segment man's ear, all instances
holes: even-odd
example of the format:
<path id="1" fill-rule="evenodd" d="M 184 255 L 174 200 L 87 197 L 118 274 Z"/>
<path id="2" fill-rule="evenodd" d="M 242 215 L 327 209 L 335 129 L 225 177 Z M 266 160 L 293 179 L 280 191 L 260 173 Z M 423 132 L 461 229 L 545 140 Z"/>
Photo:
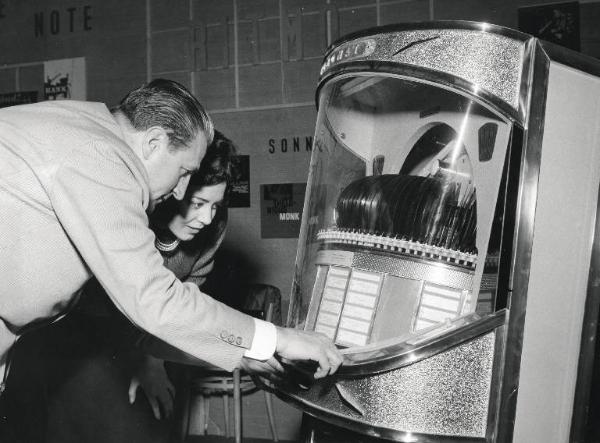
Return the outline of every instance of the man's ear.
<path id="1" fill-rule="evenodd" d="M 146 130 L 143 139 L 142 153 L 145 160 L 147 160 L 155 153 L 168 149 L 169 143 L 169 137 L 167 131 L 163 128 L 158 126 L 154 126 Z"/>

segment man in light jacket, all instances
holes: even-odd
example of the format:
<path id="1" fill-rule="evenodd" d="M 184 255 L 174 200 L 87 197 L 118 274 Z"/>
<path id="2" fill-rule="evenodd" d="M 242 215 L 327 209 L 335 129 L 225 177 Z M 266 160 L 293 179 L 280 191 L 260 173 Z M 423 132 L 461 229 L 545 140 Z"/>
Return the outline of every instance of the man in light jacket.
<path id="1" fill-rule="evenodd" d="M 246 367 L 268 366 L 281 371 L 276 355 L 291 360 L 312 360 L 318 363 L 315 379 L 334 372 L 342 362 L 341 356 L 331 341 L 320 334 L 276 327 L 231 309 L 199 291 L 196 285 L 181 282 L 163 266 L 163 260 L 154 246 L 154 235 L 148 227 L 147 210 L 168 197 L 183 198 L 190 175 L 197 168 L 213 136 L 212 122 L 196 98 L 178 83 L 159 79 L 132 91 L 111 112 L 103 103 L 56 101 L 0 109 L 0 371 L 5 381 L 9 368 L 9 351 L 18 337 L 29 329 L 59 319 L 76 300 L 79 289 L 94 274 L 117 307 L 135 324 L 159 339 L 195 357 L 228 370 L 249 362 Z"/>

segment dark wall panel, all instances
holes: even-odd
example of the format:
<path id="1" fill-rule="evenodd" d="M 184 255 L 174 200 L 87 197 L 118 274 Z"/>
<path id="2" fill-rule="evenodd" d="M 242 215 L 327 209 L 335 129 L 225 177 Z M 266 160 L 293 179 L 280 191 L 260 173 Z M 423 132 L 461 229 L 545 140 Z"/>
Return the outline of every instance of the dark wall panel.
<path id="1" fill-rule="evenodd" d="M 169 31 L 165 31 L 152 34 L 152 71 L 154 72 L 191 71 L 193 64 L 191 46 L 191 30 L 187 28 Z"/>
<path id="2" fill-rule="evenodd" d="M 434 16 L 436 20 L 464 20 L 481 21 L 506 26 L 516 27 L 516 7 L 512 4 L 515 0 L 488 0 L 484 1 L 478 0 L 434 0 Z M 534 3 L 541 3 L 538 0 Z"/>
<path id="3" fill-rule="evenodd" d="M 14 68 L 9 69 L 0 70 L 0 93 L 7 93 L 15 91 L 17 70 Z"/>
<path id="4" fill-rule="evenodd" d="M 369 6 L 353 7 L 339 8 L 337 13 L 339 24 L 339 30 L 335 38 L 338 38 L 344 35 L 367 28 L 377 26 L 377 10 L 375 5 L 367 5 Z"/>
<path id="5" fill-rule="evenodd" d="M 201 71 L 194 73 L 197 93 L 196 94 L 205 106 L 209 109 L 230 109 L 236 107 L 235 92 L 235 81 L 233 69 L 219 69 L 213 70 Z"/>
<path id="6" fill-rule="evenodd" d="M 594 3 L 584 3 L 580 4 L 581 36 L 581 52 L 600 58 L 600 2 Z"/>
<path id="7" fill-rule="evenodd" d="M 283 67 L 285 80 L 284 85 L 284 103 L 292 103 L 313 102 L 318 79 L 318 75 L 321 63 L 321 59 L 312 59 L 285 63 L 284 62 Z"/>
<path id="8" fill-rule="evenodd" d="M 152 0 L 151 17 L 151 22 L 152 30 L 155 31 L 184 27 L 189 25 L 190 9 L 190 5 L 188 1 L 172 0 Z M 142 2 L 138 2 L 138 6 L 142 6 Z"/>
<path id="9" fill-rule="evenodd" d="M 391 4 L 387 3 L 382 5 L 380 10 L 381 16 L 381 25 L 385 25 L 403 22 L 412 22 L 425 21 L 429 19 L 429 2 L 418 0 L 414 0 L 401 3 L 395 3 Z"/>
<path id="10" fill-rule="evenodd" d="M 275 64 L 265 64 L 249 66 L 241 66 L 239 69 L 239 94 L 240 106 L 245 107 L 275 105 L 281 104 L 282 100 L 281 95 L 281 66 L 279 62 Z"/>
<path id="11" fill-rule="evenodd" d="M 260 55 L 258 62 L 268 62 L 279 61 L 281 58 L 281 47 L 280 36 L 279 15 L 259 19 L 257 25 L 258 31 L 258 52 Z"/>
<path id="12" fill-rule="evenodd" d="M 38 79 L 43 78 L 43 64 L 38 64 L 33 66 L 28 66 L 19 68 L 19 82 L 21 90 L 26 91 L 38 91 L 38 97 L 42 97 L 43 93 L 43 87 L 40 83 Z"/>

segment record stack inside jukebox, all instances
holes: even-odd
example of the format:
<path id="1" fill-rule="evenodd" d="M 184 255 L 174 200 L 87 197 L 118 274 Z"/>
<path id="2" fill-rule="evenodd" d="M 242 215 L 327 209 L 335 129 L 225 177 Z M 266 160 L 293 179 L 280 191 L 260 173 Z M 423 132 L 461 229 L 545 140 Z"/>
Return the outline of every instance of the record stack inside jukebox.
<path id="1" fill-rule="evenodd" d="M 390 26 L 353 34 L 337 42 L 328 50 L 321 70 L 317 96 L 318 113 L 287 325 L 326 334 L 341 348 L 346 361 L 335 376 L 319 382 L 293 377 L 275 387 L 280 397 L 300 406 L 316 425 L 309 439 L 316 442 L 319 422 L 355 433 L 354 440 L 367 436 L 399 441 L 511 441 L 514 422 L 521 423 L 515 407 L 522 354 L 526 304 L 539 297 L 528 279 L 555 258 L 555 254 L 537 253 L 533 237 L 545 242 L 545 223 L 553 223 L 554 212 L 533 221 L 537 203 L 544 205 L 537 188 L 545 111 L 556 119 L 569 118 L 558 109 L 544 108 L 545 100 L 566 83 L 547 80 L 553 65 L 537 40 L 518 32 L 488 25 L 461 22 Z M 562 176 L 554 175 L 551 194 L 562 194 Z M 538 319 L 533 311 L 527 314 L 532 325 L 549 320 L 546 310 Z M 553 165 L 554 145 L 541 157 Z M 536 291 L 548 300 L 552 287 Z M 574 138 L 583 131 L 560 129 Z M 559 144 L 556 138 L 547 137 L 543 144 Z M 300 364 L 290 374 L 302 374 Z M 583 146 L 582 153 L 594 152 Z"/>

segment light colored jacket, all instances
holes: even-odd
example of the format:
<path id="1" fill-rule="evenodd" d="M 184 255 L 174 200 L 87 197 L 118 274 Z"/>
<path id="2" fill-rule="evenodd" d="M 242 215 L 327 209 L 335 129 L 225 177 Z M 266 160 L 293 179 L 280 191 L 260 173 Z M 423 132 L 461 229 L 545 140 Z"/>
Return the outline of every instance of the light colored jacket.
<path id="1" fill-rule="evenodd" d="M 182 283 L 164 266 L 162 258 L 154 246 L 154 235 L 148 227 L 149 186 L 147 174 L 141 161 L 123 140 L 120 129 L 104 104 L 60 100 L 0 109 L 0 366 L 14 338 L 35 322 L 47 322 L 65 312 L 79 289 L 94 274 L 117 307 L 134 323 L 151 334 L 193 356 L 229 370 L 236 366 L 247 348 L 251 346 L 254 333 L 253 319 L 228 307 L 201 293 L 195 284 Z"/>

